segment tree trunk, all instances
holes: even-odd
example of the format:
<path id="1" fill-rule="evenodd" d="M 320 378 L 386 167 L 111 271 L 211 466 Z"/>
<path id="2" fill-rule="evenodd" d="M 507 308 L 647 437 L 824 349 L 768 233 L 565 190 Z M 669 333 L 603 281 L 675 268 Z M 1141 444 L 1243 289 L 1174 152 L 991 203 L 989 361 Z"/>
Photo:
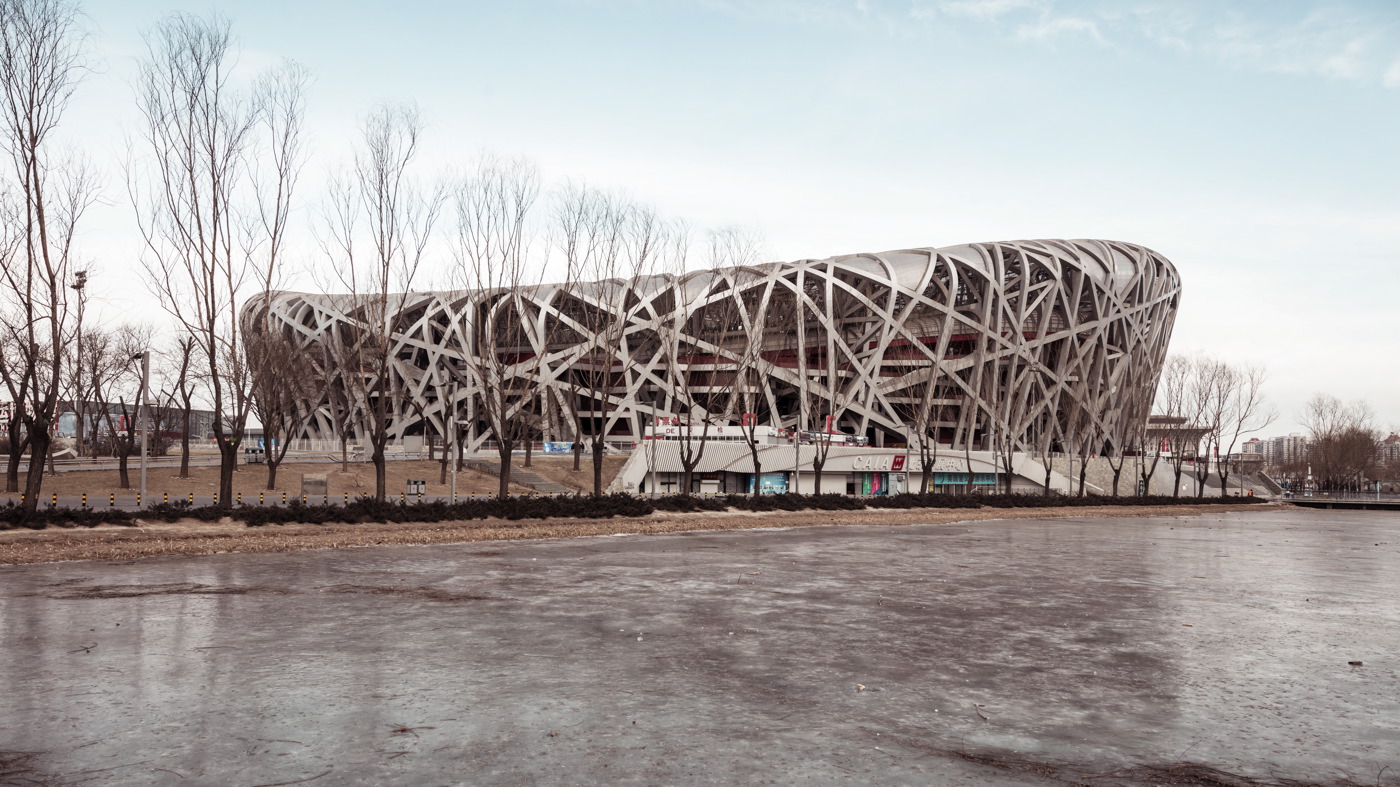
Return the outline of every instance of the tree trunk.
<path id="1" fill-rule="evenodd" d="M 594 440 L 592 447 L 593 474 L 594 496 L 602 496 L 602 489 L 603 460 L 605 445 L 601 440 Z"/>
<path id="2" fill-rule="evenodd" d="M 581 470 L 582 442 L 576 433 L 576 438 L 572 445 L 574 463 L 573 464 L 573 469 L 576 473 Z"/>
<path id="3" fill-rule="evenodd" d="M 1086 486 L 1087 464 L 1087 458 L 1080 456 L 1080 469 L 1078 481 L 1078 497 L 1085 497 Z"/>
<path id="4" fill-rule="evenodd" d="M 190 476 L 190 426 L 191 416 L 188 401 L 186 404 L 182 418 L 181 455 L 181 460 L 179 472 L 179 478 L 187 480 Z"/>
<path id="5" fill-rule="evenodd" d="M 687 497 L 691 496 L 691 488 L 694 468 L 698 463 L 689 463 L 682 461 L 683 469 L 681 482 L 682 486 L 680 494 Z"/>
<path id="6" fill-rule="evenodd" d="M 509 496 L 509 487 L 511 471 L 512 442 L 505 440 L 498 440 L 498 452 L 500 471 L 499 476 L 498 497 L 503 499 Z"/>
<path id="7" fill-rule="evenodd" d="M 267 465 L 267 478 L 266 489 L 270 491 L 276 489 L 277 473 L 281 462 L 272 458 L 270 453 L 266 459 Z"/>
<path id="8" fill-rule="evenodd" d="M 30 455 L 25 486 L 24 508 L 32 512 L 37 508 L 38 497 L 42 490 L 42 483 L 48 451 L 51 441 L 48 431 L 44 429 L 36 429 L 30 438 Z"/>
<path id="9" fill-rule="evenodd" d="M 814 474 L 813 478 L 814 484 L 814 494 L 818 495 L 822 494 L 822 475 L 825 463 L 825 458 L 814 455 L 812 463 Z M 791 490 L 796 492 L 797 490 Z"/>
<path id="10" fill-rule="evenodd" d="M 341 473 L 348 473 L 348 435 L 343 433 L 340 435 L 341 457 Z"/>
<path id="11" fill-rule="evenodd" d="M 532 455 L 533 439 L 526 439 L 525 454 L 523 463 L 523 467 L 527 468 L 532 467 Z"/>
<path id="12" fill-rule="evenodd" d="M 216 440 L 220 451 L 219 490 L 218 508 L 232 508 L 233 502 L 233 481 L 237 466 L 238 452 L 238 443 L 231 439 Z"/>
<path id="13" fill-rule="evenodd" d="M 387 440 L 372 437 L 372 459 L 375 470 L 375 479 L 376 499 L 382 502 L 387 499 L 387 487 L 385 449 Z"/>
<path id="14" fill-rule="evenodd" d="M 118 486 L 122 489 L 130 489 L 129 464 L 128 459 L 130 451 L 126 448 L 122 447 L 118 449 Z"/>
<path id="15" fill-rule="evenodd" d="M 1049 497 L 1052 493 L 1051 487 L 1053 470 L 1050 458 L 1047 455 L 1044 459 L 1044 467 L 1045 471 L 1044 482 L 1044 495 Z"/>
<path id="16" fill-rule="evenodd" d="M 19 491 L 19 484 L 18 480 L 19 468 L 27 441 L 17 439 L 11 436 L 6 478 L 6 492 L 15 493 Z M 11 435 L 15 434 L 12 430 Z"/>
<path id="17" fill-rule="evenodd" d="M 757 498 L 760 494 L 762 472 L 756 443 L 751 442 L 749 446 L 754 467 L 753 488 L 752 495 Z"/>

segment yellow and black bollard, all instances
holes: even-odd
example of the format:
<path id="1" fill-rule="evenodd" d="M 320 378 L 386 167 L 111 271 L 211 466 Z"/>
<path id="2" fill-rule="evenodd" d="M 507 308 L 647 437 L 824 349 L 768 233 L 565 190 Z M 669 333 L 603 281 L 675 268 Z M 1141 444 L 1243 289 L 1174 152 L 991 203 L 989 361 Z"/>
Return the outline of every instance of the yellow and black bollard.
<path id="1" fill-rule="evenodd" d="M 242 505 L 241 495 L 241 491 L 236 493 L 236 505 L 241 507 Z"/>
<path id="2" fill-rule="evenodd" d="M 401 505 L 405 503 L 405 493 L 400 492 L 400 503 Z"/>
<path id="3" fill-rule="evenodd" d="M 51 500 L 51 508 L 57 508 L 58 497 L 57 493 L 53 493 Z"/>
<path id="4" fill-rule="evenodd" d="M 301 496 L 301 502 L 304 506 L 307 502 L 307 496 L 305 492 L 303 492 Z"/>
<path id="5" fill-rule="evenodd" d="M 287 499 L 287 495 L 286 491 L 282 491 L 281 496 L 282 505 L 286 505 Z"/>
<path id="6" fill-rule="evenodd" d="M 192 491 L 188 496 L 188 501 L 191 506 L 193 506 L 194 502 L 194 494 Z"/>
<path id="7" fill-rule="evenodd" d="M 259 506 L 264 506 L 264 492 L 259 492 L 258 500 Z"/>
<path id="8" fill-rule="evenodd" d="M 138 492 L 136 498 L 136 506 L 138 509 L 142 508 L 142 496 L 140 492 Z"/>
<path id="9" fill-rule="evenodd" d="M 218 493 L 215 493 L 213 497 L 213 506 L 218 508 L 219 500 Z"/>
<path id="10" fill-rule="evenodd" d="M 348 506 L 348 492 L 344 493 L 343 494 L 343 505 Z"/>
<path id="11" fill-rule="evenodd" d="M 86 492 L 83 492 L 81 498 L 81 507 L 85 509 L 87 508 L 87 496 Z"/>
<path id="12" fill-rule="evenodd" d="M 169 500 L 169 492 L 162 492 L 162 500 L 163 504 L 168 504 Z"/>
<path id="13" fill-rule="evenodd" d="M 114 507 L 115 503 L 115 493 L 109 493 L 109 507 Z"/>

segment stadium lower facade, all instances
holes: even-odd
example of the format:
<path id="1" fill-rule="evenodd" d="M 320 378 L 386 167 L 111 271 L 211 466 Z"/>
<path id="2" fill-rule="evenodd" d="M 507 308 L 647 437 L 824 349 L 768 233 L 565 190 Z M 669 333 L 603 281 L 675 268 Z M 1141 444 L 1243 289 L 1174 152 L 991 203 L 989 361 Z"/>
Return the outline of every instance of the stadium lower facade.
<path id="1" fill-rule="evenodd" d="M 601 433 L 611 443 L 635 443 L 658 418 L 670 423 L 759 424 L 864 437 L 874 446 L 913 445 L 920 432 L 931 436 L 946 450 L 986 450 L 996 439 L 1017 451 L 1122 450 L 1135 423 L 1146 417 L 1168 344 L 1180 293 L 1180 277 L 1167 259 L 1140 245 L 1102 240 L 1034 240 L 891 251 L 572 285 L 538 285 L 511 290 L 419 292 L 390 296 L 387 324 L 392 325 L 389 436 L 442 435 L 454 420 L 469 451 L 494 438 L 483 400 L 487 387 L 504 386 L 511 411 L 532 440 L 566 442 Z M 351 296 L 274 292 L 245 306 L 246 325 L 270 326 L 305 350 L 312 363 L 334 357 L 334 343 L 367 330 L 365 300 Z M 365 436 L 363 419 L 333 417 L 333 402 L 352 400 L 353 372 L 326 362 L 304 437 L 336 439 L 336 423 L 350 423 L 352 441 Z"/>

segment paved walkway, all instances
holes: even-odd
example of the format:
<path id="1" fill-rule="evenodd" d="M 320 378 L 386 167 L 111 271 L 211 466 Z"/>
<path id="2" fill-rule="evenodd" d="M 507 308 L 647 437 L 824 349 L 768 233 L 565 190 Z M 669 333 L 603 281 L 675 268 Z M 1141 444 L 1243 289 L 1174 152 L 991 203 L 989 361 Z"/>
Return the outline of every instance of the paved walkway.
<path id="1" fill-rule="evenodd" d="M 1192 518 L 997 521 L 943 526 L 824 528 L 349 550 L 0 568 L 0 764 L 11 781 L 120 784 L 756 783 L 1155 784 L 1164 769 L 1214 768 L 1263 779 L 1400 784 L 1400 516 L 1379 512 L 1268 510 Z"/>

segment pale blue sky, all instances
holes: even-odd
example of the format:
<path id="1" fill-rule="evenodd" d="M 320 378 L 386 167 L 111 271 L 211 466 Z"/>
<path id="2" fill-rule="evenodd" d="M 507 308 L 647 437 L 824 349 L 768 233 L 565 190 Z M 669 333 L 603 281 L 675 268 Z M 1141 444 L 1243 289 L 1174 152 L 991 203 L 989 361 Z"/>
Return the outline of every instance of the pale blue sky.
<path id="1" fill-rule="evenodd" d="M 122 183 L 123 129 L 135 122 L 130 80 L 144 30 L 164 12 L 219 10 L 233 19 L 248 72 L 291 56 L 315 73 L 308 113 L 314 148 L 301 197 L 311 205 L 322 173 L 344 157 L 357 118 L 377 100 L 415 99 L 430 122 L 425 176 L 468 161 L 481 149 L 532 156 L 552 183 L 575 177 L 614 187 L 701 226 L 738 223 L 758 229 L 773 260 L 1000 239 L 1096 236 L 1142 243 L 1172 258 L 1183 275 L 1185 294 L 1172 348 L 1267 364 L 1280 420 L 1268 433 L 1292 431 L 1301 402 L 1317 390 L 1370 401 L 1386 427 L 1400 428 L 1400 8 L 1398 0 L 1215 2 L 1104 0 L 811 0 L 579 0 L 575 2 L 198 2 L 110 0 L 87 5 L 101 67 L 75 99 L 68 136 L 109 170 L 109 206 L 95 214 L 83 241 L 99 267 L 109 320 L 152 311 L 133 262 L 139 252 Z M 298 259 L 315 265 L 314 249 L 303 243 Z"/>

